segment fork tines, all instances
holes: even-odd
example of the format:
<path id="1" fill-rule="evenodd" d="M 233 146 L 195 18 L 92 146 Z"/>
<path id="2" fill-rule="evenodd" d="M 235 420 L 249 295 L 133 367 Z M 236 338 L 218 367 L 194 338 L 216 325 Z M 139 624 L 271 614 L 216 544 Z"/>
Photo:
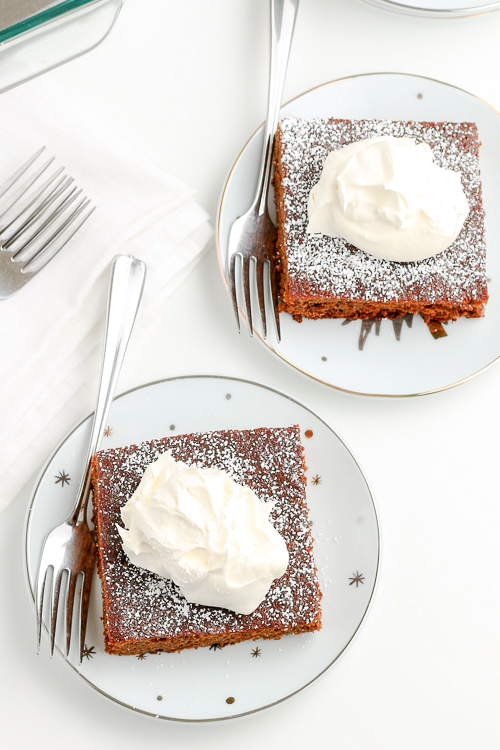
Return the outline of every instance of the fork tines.
<path id="1" fill-rule="evenodd" d="M 267 211 L 259 214 L 253 206 L 246 214 L 235 221 L 231 228 L 229 240 L 227 282 L 239 331 L 241 331 L 239 306 L 239 298 L 244 300 L 247 326 L 251 337 L 254 331 L 254 325 L 252 317 L 252 288 L 256 288 L 256 300 L 259 307 L 263 339 L 267 340 L 268 328 L 266 309 L 271 310 L 276 338 L 280 343 L 281 337 L 279 314 L 279 294 L 275 255 L 276 231 Z M 237 270 L 239 264 L 239 274 Z"/>
<path id="2" fill-rule="evenodd" d="M 5 299 L 19 289 L 56 255 L 88 218 L 94 209 L 74 184 L 74 179 L 64 174 L 64 168 L 60 167 L 49 174 L 54 158 L 49 158 L 37 167 L 33 166 L 44 150 L 44 146 L 24 163 L 0 188 L 0 299 Z"/>

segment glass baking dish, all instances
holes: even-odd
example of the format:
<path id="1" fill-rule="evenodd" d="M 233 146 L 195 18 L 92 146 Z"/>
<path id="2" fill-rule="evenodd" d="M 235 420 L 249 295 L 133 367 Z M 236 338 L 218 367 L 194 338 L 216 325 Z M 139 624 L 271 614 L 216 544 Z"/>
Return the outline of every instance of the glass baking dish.
<path id="1" fill-rule="evenodd" d="M 55 2 L 51 0 L 0 0 L 0 93 L 22 82 L 30 79 L 86 52 L 98 45 L 109 33 L 119 13 L 124 0 L 67 0 Z"/>

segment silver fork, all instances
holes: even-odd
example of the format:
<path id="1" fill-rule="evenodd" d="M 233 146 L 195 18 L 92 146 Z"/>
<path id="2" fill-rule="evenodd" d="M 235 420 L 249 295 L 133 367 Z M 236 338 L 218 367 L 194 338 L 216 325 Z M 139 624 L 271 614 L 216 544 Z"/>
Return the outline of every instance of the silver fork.
<path id="1" fill-rule="evenodd" d="M 265 124 L 264 145 L 256 194 L 250 209 L 242 216 L 235 221 L 231 228 L 228 247 L 228 284 L 238 327 L 241 331 L 238 307 L 236 273 L 236 259 L 240 257 L 242 282 L 246 309 L 246 317 L 250 335 L 253 335 L 250 281 L 250 266 L 254 264 L 258 299 L 262 323 L 263 338 L 267 339 L 267 329 L 264 284 L 265 267 L 268 266 L 269 285 L 274 314 L 277 338 L 281 340 L 279 317 L 279 294 L 275 260 L 276 236 L 276 229 L 269 215 L 267 205 L 273 154 L 274 139 L 278 120 L 283 89 L 299 0 L 271 0 L 271 53 L 270 76 L 267 119 Z"/>
<path id="2" fill-rule="evenodd" d="M 74 184 L 73 178 L 64 175 L 64 169 L 60 167 L 39 185 L 40 178 L 52 163 L 54 158 L 49 159 L 33 172 L 28 171 L 43 151 L 43 147 L 35 154 L 0 187 L 0 300 L 11 296 L 38 273 L 66 244 L 88 218 L 94 209 Z M 24 175 L 25 180 L 18 184 Z"/>
<path id="3" fill-rule="evenodd" d="M 146 267 L 143 262 L 130 256 L 120 255 L 113 260 L 108 298 L 106 330 L 97 403 L 91 430 L 91 435 L 82 478 L 75 506 L 66 521 L 49 532 L 43 543 L 35 587 L 35 599 L 37 623 L 37 653 L 40 649 L 45 590 L 51 577 L 50 602 L 50 652 L 52 657 L 54 649 L 59 601 L 63 574 L 66 570 L 66 658 L 70 651 L 75 593 L 77 578 L 81 577 L 79 636 L 79 658 L 81 663 L 83 657 L 90 592 L 95 559 L 95 541 L 87 523 L 87 507 L 91 489 L 90 462 L 100 443 L 118 377 L 141 298 L 145 277 Z"/>

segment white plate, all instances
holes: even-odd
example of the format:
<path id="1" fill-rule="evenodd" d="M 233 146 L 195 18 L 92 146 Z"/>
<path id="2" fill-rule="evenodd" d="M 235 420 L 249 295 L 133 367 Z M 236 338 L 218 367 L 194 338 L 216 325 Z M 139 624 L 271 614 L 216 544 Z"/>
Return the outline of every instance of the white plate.
<path id="1" fill-rule="evenodd" d="M 455 18 L 483 14 L 491 12 L 500 8 L 500 2 L 492 2 L 486 3 L 481 0 L 363 0 L 364 2 L 384 9 L 408 14 L 439 18 Z"/>
<path id="2" fill-rule="evenodd" d="M 77 639 L 74 635 L 68 665 L 97 691 L 127 707 L 151 716 L 182 721 L 214 721 L 254 712 L 286 699 L 312 682 L 337 660 L 357 632 L 371 602 L 377 577 L 380 543 L 377 517 L 370 489 L 355 459 L 339 437 L 315 414 L 289 397 L 267 387 L 242 380 L 211 376 L 198 376 L 161 381 L 131 391 L 113 401 L 109 419 L 111 434 L 103 438 L 103 449 L 174 434 L 223 429 L 247 429 L 265 426 L 300 425 L 308 472 L 307 496 L 315 539 L 315 555 L 322 591 L 323 628 L 319 633 L 287 636 L 279 641 L 250 641 L 220 649 L 205 648 L 172 654 L 148 655 L 144 658 L 107 655 L 104 651 L 101 616 L 102 606 L 99 579 L 95 574 L 86 640 L 88 657 L 78 666 Z M 90 417 L 72 431 L 51 456 L 35 488 L 28 513 L 25 534 L 25 562 L 30 595 L 33 600 L 33 583 L 44 535 L 69 514 L 90 431 Z M 48 646 L 45 642 L 40 658 L 48 659 Z M 69 484 L 57 480 L 63 475 L 70 476 Z M 58 632 L 57 645 L 60 652 L 63 640 Z M 352 581 L 360 573 L 362 580 Z"/>
<path id="3" fill-rule="evenodd" d="M 382 320 L 378 337 L 373 327 L 361 351 L 358 345 L 362 325 L 359 320 L 343 326 L 341 320 L 304 320 L 299 325 L 287 314 L 281 314 L 282 342 L 278 344 L 272 331 L 266 345 L 278 356 L 305 374 L 329 386 L 363 395 L 394 396 L 420 395 L 445 389 L 467 380 L 490 366 L 500 355 L 500 297 L 496 293 L 500 272 L 500 254 L 495 249 L 500 246 L 500 139 L 500 118 L 498 112 L 476 97 L 458 88 L 426 78 L 402 74 L 383 73 L 356 76 L 332 82 L 311 90 L 288 103 L 282 108 L 282 116 L 313 117 L 331 117 L 352 119 L 375 118 L 426 121 L 471 121 L 477 124 L 481 143 L 480 156 L 486 229 L 488 286 L 490 295 L 485 318 L 459 320 L 446 326 L 447 337 L 434 339 L 420 317 L 415 315 L 411 329 L 404 324 L 398 341 L 394 325 L 390 321 Z M 220 201 L 217 226 L 217 250 L 222 274 L 225 279 L 227 244 L 231 225 L 250 205 L 257 179 L 263 134 L 261 126 L 246 144 L 229 173 Z"/>

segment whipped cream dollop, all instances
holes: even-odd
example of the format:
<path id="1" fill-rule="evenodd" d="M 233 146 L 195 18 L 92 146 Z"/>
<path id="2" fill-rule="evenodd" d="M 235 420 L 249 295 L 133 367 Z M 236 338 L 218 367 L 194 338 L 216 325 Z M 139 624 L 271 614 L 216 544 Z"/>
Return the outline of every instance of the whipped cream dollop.
<path id="1" fill-rule="evenodd" d="M 189 602 L 226 608 L 241 614 L 251 614 L 264 599 L 273 581 L 285 573 L 289 558 L 285 541 L 268 519 L 274 503 L 260 501 L 252 490 L 235 482 L 227 473 L 216 469 L 205 469 L 175 461 L 167 451 L 147 467 L 139 485 L 120 512 L 126 529 L 118 527 L 124 550 L 132 563 L 174 581 Z"/>
<path id="2" fill-rule="evenodd" d="M 388 136 L 380 136 L 355 142 L 328 154 L 319 181 L 311 190 L 308 205 L 309 221 L 307 231 L 342 238 L 361 250 L 383 259 L 402 262 L 422 260 L 438 254 L 450 246 L 457 237 L 469 212 L 469 208 L 459 173 L 435 165 L 430 147 L 424 143 L 417 144 L 412 138 Z"/>

